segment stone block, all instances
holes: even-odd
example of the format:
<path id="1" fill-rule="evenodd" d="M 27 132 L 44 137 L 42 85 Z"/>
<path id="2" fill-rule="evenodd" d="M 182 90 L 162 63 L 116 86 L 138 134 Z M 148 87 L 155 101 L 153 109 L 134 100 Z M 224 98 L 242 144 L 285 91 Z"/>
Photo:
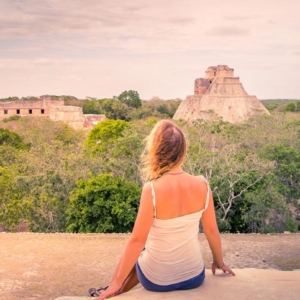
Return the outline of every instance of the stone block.
<path id="1" fill-rule="evenodd" d="M 288 271 L 281 271 L 269 269 L 268 270 L 256 269 L 235 269 L 236 276 L 226 275 L 220 272 L 216 275 L 212 275 L 210 270 L 206 270 L 206 278 L 202 286 L 196 289 L 184 291 L 176 291 L 164 293 L 149 292 L 143 288 L 139 288 L 120 295 L 114 298 L 120 300 L 152 300 L 169 299 L 184 300 L 189 299 L 198 300 L 210 300 L 214 299 L 231 300 L 241 299 L 246 300 L 277 300 L 281 299 L 298 300 L 300 293 L 300 272 Z M 96 298 L 64 296 L 55 300 L 77 300 L 94 299 Z"/>

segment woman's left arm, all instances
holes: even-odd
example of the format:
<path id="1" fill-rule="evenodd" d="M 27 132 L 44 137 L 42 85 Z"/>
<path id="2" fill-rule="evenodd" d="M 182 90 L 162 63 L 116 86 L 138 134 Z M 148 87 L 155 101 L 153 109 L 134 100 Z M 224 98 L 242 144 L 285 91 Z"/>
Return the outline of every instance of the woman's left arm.
<path id="1" fill-rule="evenodd" d="M 117 266 L 111 281 L 109 287 L 98 299 L 101 300 L 116 294 L 119 290 L 137 261 L 139 256 L 145 245 L 147 238 L 149 232 L 153 221 L 154 209 L 152 201 L 151 187 L 149 183 L 146 183 L 143 188 L 141 196 L 139 209 L 133 230 L 130 238 L 128 242 Z"/>

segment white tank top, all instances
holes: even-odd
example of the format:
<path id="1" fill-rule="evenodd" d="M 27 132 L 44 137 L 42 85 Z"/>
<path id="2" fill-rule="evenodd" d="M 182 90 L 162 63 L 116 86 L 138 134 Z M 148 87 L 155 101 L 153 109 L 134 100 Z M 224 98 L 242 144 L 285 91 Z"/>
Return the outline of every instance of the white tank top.
<path id="1" fill-rule="evenodd" d="M 152 189 L 152 196 L 154 208 L 154 219 L 146 242 L 145 249 L 141 254 L 138 260 L 139 265 L 146 278 L 152 282 L 159 285 L 168 285 L 181 282 L 192 278 L 200 274 L 204 268 L 204 264 L 198 239 L 199 225 L 199 221 L 203 212 L 207 209 L 209 201 L 209 184 L 203 176 L 202 178 L 207 184 L 208 190 L 204 209 L 197 212 L 174 218 L 164 220 L 156 218 L 156 203 L 155 194 L 152 182 L 150 182 Z"/>

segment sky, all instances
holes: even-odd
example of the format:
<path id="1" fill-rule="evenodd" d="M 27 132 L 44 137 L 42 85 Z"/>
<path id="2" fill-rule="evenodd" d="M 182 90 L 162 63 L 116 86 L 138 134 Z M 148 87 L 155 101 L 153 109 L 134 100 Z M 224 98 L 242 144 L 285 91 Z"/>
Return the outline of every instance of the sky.
<path id="1" fill-rule="evenodd" d="M 69 95 L 82 99 L 86 97 L 106 98 L 117 96 L 125 90 L 137 90 L 142 100 L 157 97 L 164 99 L 184 98 L 193 94 L 194 80 L 205 75 L 205 71 L 209 66 L 228 65 L 240 79 L 248 94 L 255 95 L 260 99 L 300 98 L 300 0 L 216 0 L 212 1 L 194 0 L 36 0 L 0 0 L 0 98 L 12 96 Z"/>

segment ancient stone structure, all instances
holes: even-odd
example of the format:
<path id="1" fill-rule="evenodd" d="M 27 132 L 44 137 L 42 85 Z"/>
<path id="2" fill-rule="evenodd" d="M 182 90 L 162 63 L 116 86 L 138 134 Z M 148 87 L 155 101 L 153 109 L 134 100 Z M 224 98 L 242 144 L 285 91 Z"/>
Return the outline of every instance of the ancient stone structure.
<path id="1" fill-rule="evenodd" d="M 83 126 L 87 128 L 91 128 L 98 124 L 100 122 L 105 120 L 106 118 L 106 116 L 102 114 L 96 115 L 98 114 L 84 114 L 84 122 Z"/>
<path id="2" fill-rule="evenodd" d="M 66 123 L 75 129 L 90 128 L 91 128 L 100 122 L 106 119 L 105 115 L 83 114 L 83 111 L 81 107 L 71 106 L 54 106 L 50 107 L 50 119 L 54 121 L 62 121 Z"/>
<path id="3" fill-rule="evenodd" d="M 64 99 L 52 99 L 51 96 L 45 95 L 47 96 L 42 96 L 37 100 L 18 100 L 10 102 L 0 102 L 0 117 L 8 117 L 12 115 L 29 116 L 29 115 L 45 117 L 49 117 L 50 113 L 50 106 L 64 106 Z"/>
<path id="4" fill-rule="evenodd" d="M 83 111 L 81 107 L 71 106 L 51 106 L 50 109 L 50 119 L 54 121 L 63 121 L 75 129 L 79 129 L 83 127 L 84 119 L 83 115 Z"/>
<path id="5" fill-rule="evenodd" d="M 54 99 L 50 96 L 46 95 L 47 96 L 42 96 L 37 100 L 18 100 L 10 102 L 0 102 L 0 119 L 3 119 L 13 115 L 47 117 L 54 121 L 62 121 L 66 123 L 75 129 L 81 129 L 85 128 L 90 129 L 98 123 L 106 119 L 105 115 L 99 115 L 83 114 L 83 110 L 81 107 L 73 106 L 64 106 L 64 99 Z"/>
<path id="6" fill-rule="evenodd" d="M 234 70 L 225 65 L 219 65 L 217 66 L 209 67 L 204 74 L 206 74 L 205 78 L 196 78 L 194 86 L 194 95 L 188 97 L 183 101 L 182 101 L 175 114 L 173 119 L 183 119 L 191 122 L 197 120 L 217 120 L 219 119 L 233 123 L 237 123 L 245 121 L 250 117 L 256 114 L 270 114 L 269 112 L 257 98 L 256 96 L 251 96 L 247 94 L 239 80 L 239 77 L 234 77 Z"/>

